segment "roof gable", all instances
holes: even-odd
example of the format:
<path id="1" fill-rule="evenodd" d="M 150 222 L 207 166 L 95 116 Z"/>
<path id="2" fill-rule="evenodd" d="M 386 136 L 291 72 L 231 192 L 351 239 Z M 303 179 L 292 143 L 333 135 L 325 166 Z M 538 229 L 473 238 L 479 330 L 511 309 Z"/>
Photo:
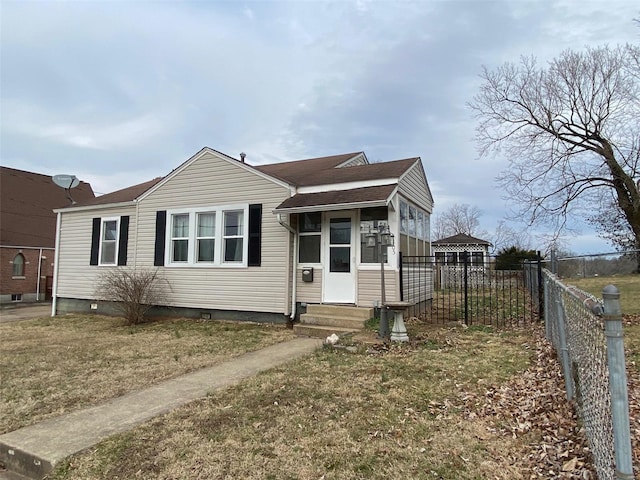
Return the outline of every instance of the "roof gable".
<path id="1" fill-rule="evenodd" d="M 171 171 L 168 175 L 164 177 L 157 183 L 142 194 L 137 200 L 142 200 L 165 184 L 201 158 L 206 154 L 210 154 L 219 159 L 233 165 L 251 172 L 285 187 L 289 186 L 287 183 L 276 177 L 265 173 L 241 160 L 236 159 L 209 147 L 205 147 L 198 152 L 178 167 Z"/>
<path id="2" fill-rule="evenodd" d="M 51 176 L 5 167 L 0 167 L 0 244 L 4 245 L 40 247 L 54 248 L 55 243 L 56 216 L 53 210 L 67 206 L 70 202 L 64 189 L 54 184 Z M 94 198 L 94 193 L 90 184 L 81 181 L 79 185 L 70 191 L 72 198 L 78 203 Z"/>

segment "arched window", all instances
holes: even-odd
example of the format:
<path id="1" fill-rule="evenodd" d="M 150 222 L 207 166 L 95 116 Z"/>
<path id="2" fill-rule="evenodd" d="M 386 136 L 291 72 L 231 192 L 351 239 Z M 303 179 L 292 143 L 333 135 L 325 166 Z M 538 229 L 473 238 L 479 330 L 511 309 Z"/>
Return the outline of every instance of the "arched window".
<path id="1" fill-rule="evenodd" d="M 14 257 L 13 264 L 13 269 L 12 273 L 13 277 L 23 277 L 24 275 L 25 257 L 20 253 L 19 253 Z"/>

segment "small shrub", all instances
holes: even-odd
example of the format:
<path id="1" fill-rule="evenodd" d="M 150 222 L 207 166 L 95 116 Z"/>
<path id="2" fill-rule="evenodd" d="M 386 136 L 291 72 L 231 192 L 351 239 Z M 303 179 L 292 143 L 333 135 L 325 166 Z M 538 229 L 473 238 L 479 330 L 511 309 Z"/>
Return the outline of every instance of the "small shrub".
<path id="1" fill-rule="evenodd" d="M 106 271 L 99 277 L 96 295 L 99 299 L 115 302 L 115 308 L 119 310 L 130 326 L 142 323 L 146 320 L 146 313 L 155 305 L 166 303 L 167 291 L 169 286 L 166 280 L 159 276 L 158 270 L 153 270 L 117 268 Z"/>

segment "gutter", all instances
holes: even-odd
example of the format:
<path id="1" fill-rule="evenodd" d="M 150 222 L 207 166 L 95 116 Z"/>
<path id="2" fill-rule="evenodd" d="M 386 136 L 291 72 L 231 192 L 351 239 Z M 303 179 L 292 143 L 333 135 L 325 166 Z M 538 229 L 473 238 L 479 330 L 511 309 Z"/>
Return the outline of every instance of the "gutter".
<path id="1" fill-rule="evenodd" d="M 293 235 L 294 241 L 293 249 L 292 276 L 292 287 L 291 310 L 290 319 L 294 321 L 296 314 L 296 307 L 297 285 L 297 254 L 296 254 L 298 247 L 298 236 L 296 231 L 288 224 L 284 222 L 282 218 L 282 214 L 278 213 L 277 216 L 278 223 L 286 229 Z"/>
<path id="2" fill-rule="evenodd" d="M 113 203 L 95 204 L 82 206 L 70 207 L 66 207 L 52 210 L 54 213 L 67 212 L 77 212 L 95 210 L 100 210 L 106 208 L 113 208 L 129 206 L 134 206 L 136 203 L 135 199 L 130 201 L 118 202 Z"/>
<path id="3" fill-rule="evenodd" d="M 52 310 L 51 315 L 53 318 L 56 314 L 57 304 L 57 292 L 59 269 L 60 247 L 61 225 L 61 213 L 60 211 L 57 212 L 56 231 L 55 244 L 54 267 L 53 285 L 52 296 Z"/>

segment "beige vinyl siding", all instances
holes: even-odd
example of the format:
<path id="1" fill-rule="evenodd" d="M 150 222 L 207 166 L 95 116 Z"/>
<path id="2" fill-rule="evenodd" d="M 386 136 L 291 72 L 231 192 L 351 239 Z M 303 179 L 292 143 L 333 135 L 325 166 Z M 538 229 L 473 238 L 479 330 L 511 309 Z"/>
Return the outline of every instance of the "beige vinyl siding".
<path id="1" fill-rule="evenodd" d="M 375 301 L 380 301 L 381 297 L 381 287 L 380 270 L 376 269 L 358 269 L 358 281 L 357 306 L 369 307 L 373 306 Z M 397 270 L 385 269 L 385 296 L 386 301 L 399 301 L 399 274 Z"/>
<path id="2" fill-rule="evenodd" d="M 302 268 L 297 268 L 297 285 L 296 300 L 297 302 L 316 303 L 321 303 L 322 299 L 322 279 L 323 271 L 322 267 L 314 266 L 314 278 L 313 282 L 303 282 L 302 277 Z"/>
<path id="3" fill-rule="evenodd" d="M 221 158 L 210 152 L 205 152 L 139 202 L 138 249 L 137 264 L 143 266 L 152 266 L 154 257 L 156 211 L 182 208 L 205 207 L 239 204 L 262 204 L 262 258 L 260 267 L 204 267 L 163 267 L 163 273 L 173 288 L 166 302 L 172 306 L 280 313 L 288 312 L 287 256 L 290 249 L 290 234 L 278 221 L 272 210 L 290 195 L 289 189 L 244 168 L 241 164 Z"/>
<path id="4" fill-rule="evenodd" d="M 364 155 L 360 154 L 354 158 L 341 165 L 341 168 L 346 167 L 361 165 L 363 165 L 368 164 L 366 163 Z"/>
<path id="5" fill-rule="evenodd" d="M 99 274 L 110 268 L 124 268 L 120 267 L 91 266 L 90 260 L 93 218 L 129 216 L 129 235 L 127 257 L 127 266 L 132 266 L 134 253 L 136 225 L 135 207 L 118 207 L 76 212 L 61 213 L 61 220 L 57 292 L 58 297 L 85 299 L 95 299 L 95 287 Z"/>
<path id="6" fill-rule="evenodd" d="M 402 178 L 399 183 L 399 192 L 410 201 L 430 213 L 432 212 L 433 205 L 433 201 L 429 192 L 420 162 L 418 160 Z"/>

